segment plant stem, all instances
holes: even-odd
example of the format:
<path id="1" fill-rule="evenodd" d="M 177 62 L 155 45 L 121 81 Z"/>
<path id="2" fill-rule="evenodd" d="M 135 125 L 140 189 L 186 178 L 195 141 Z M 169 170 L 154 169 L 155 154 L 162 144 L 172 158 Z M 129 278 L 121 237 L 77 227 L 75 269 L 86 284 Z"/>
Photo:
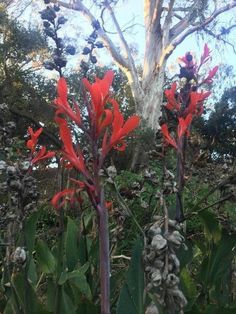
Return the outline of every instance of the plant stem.
<path id="1" fill-rule="evenodd" d="M 104 205 L 104 201 L 99 207 L 98 205 L 99 223 L 99 233 L 100 255 L 100 269 L 101 291 L 101 314 L 110 314 L 110 271 L 109 248 L 109 238 L 108 219 L 108 215 L 106 207 Z"/>
<path id="2" fill-rule="evenodd" d="M 176 166 L 177 176 L 177 191 L 178 189 L 176 196 L 176 218 L 175 216 L 176 221 L 180 222 L 184 220 L 183 207 L 182 195 L 184 186 L 184 156 L 185 150 L 184 139 L 182 138 L 180 138 L 178 142 L 177 162 L 177 168 Z"/>

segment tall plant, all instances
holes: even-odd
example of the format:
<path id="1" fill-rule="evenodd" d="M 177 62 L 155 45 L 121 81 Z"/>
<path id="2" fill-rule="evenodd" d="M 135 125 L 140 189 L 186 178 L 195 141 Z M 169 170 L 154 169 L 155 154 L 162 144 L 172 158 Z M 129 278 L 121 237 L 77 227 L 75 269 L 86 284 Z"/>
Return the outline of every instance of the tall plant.
<path id="1" fill-rule="evenodd" d="M 110 313 L 110 285 L 109 281 L 110 273 L 109 250 L 108 209 L 104 194 L 104 189 L 101 177 L 101 171 L 105 160 L 108 154 L 113 148 L 123 152 L 126 147 L 125 137 L 139 125 L 139 117 L 135 115 L 124 121 L 124 117 L 120 111 L 118 103 L 111 97 L 109 92 L 112 82 L 114 76 L 112 71 L 108 71 L 102 80 L 98 79 L 92 84 L 86 79 L 83 80 L 84 85 L 88 92 L 84 97 L 86 108 L 82 113 L 77 103 L 73 102 L 73 108 L 69 105 L 67 86 L 65 78 L 61 77 L 58 82 L 57 88 L 58 96 L 54 103 L 56 109 L 55 120 L 59 127 L 60 138 L 63 144 L 62 153 L 62 159 L 66 166 L 75 169 L 79 175 L 80 179 L 70 179 L 73 186 L 65 189 L 56 194 L 52 200 L 52 204 L 57 210 L 61 210 L 69 196 L 70 202 L 80 201 L 80 192 L 85 190 L 97 214 L 99 234 L 100 252 L 100 269 L 101 291 L 101 313 L 106 314 Z M 86 163 L 86 157 L 81 148 L 79 143 L 72 134 L 72 129 L 84 134 L 88 140 L 89 146 L 90 167 Z"/>

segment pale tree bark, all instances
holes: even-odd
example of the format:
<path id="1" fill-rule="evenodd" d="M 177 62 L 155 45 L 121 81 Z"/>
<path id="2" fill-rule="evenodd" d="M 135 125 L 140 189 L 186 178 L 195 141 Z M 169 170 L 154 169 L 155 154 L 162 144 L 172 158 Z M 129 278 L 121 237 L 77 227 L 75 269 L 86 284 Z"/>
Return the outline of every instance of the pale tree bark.
<path id="1" fill-rule="evenodd" d="M 145 40 L 145 52 L 143 64 L 143 72 L 140 78 L 128 44 L 116 18 L 114 10 L 109 1 L 103 1 L 104 8 L 109 12 L 111 20 L 115 28 L 119 38 L 120 44 L 119 50 L 102 27 L 98 29 L 98 34 L 103 41 L 105 46 L 118 66 L 127 76 L 136 105 L 137 114 L 140 114 L 145 121 L 147 126 L 155 130 L 159 127 L 158 120 L 161 114 L 161 108 L 163 100 L 163 93 L 164 77 L 167 61 L 169 57 L 178 45 L 184 41 L 187 37 L 197 31 L 202 30 L 221 14 L 236 7 L 236 0 L 227 1 L 225 5 L 223 1 L 220 6 L 217 1 L 212 1 L 212 13 L 202 19 L 197 19 L 197 12 L 204 11 L 200 6 L 204 2 L 197 0 L 189 2 L 185 2 L 179 6 L 177 0 L 171 0 L 167 1 L 161 0 L 144 0 Z M 75 0 L 69 3 L 62 1 L 55 1 L 61 6 L 68 9 L 79 11 L 87 19 L 91 22 L 98 20 L 86 6 L 83 1 Z"/>

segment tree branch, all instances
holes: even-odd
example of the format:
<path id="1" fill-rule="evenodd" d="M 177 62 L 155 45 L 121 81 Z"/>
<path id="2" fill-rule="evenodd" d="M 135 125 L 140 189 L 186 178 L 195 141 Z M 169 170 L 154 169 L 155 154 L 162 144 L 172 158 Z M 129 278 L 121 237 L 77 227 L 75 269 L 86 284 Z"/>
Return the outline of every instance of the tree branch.
<path id="1" fill-rule="evenodd" d="M 196 0 L 188 10 L 186 15 L 182 19 L 181 21 L 180 21 L 176 24 L 170 29 L 171 39 L 172 41 L 174 37 L 175 38 L 186 29 L 189 25 L 190 19 L 198 3 L 198 0 Z"/>
<path id="2" fill-rule="evenodd" d="M 14 108 L 10 108 L 9 111 L 13 114 L 26 119 L 26 120 L 30 121 L 36 126 L 39 128 L 43 126 L 36 120 L 33 117 L 26 113 L 18 110 Z M 53 134 L 49 131 L 47 129 L 43 128 L 43 133 L 57 148 L 61 149 L 61 142 L 56 138 L 54 134 Z"/>
<path id="3" fill-rule="evenodd" d="M 123 47 L 127 57 L 129 65 L 129 69 L 131 70 L 132 81 L 133 80 L 135 85 L 140 89 L 141 87 L 138 76 L 137 69 L 136 69 L 133 57 L 132 57 L 130 49 L 123 34 L 119 24 L 117 20 L 113 10 L 109 3 L 106 1 L 105 5 L 109 12 L 112 20 L 117 31 L 121 44 Z"/>
<path id="4" fill-rule="evenodd" d="M 164 30 L 165 28 L 166 25 L 170 25 L 173 13 L 173 9 L 175 1 L 176 0 L 170 0 L 167 11 L 167 15 L 164 22 Z"/>
<path id="5" fill-rule="evenodd" d="M 231 47 L 233 50 L 236 55 L 236 50 L 233 44 L 226 40 L 227 39 L 222 38 L 222 35 L 220 34 L 217 35 L 215 34 L 210 30 L 204 27 L 203 30 L 208 34 L 218 40 L 220 40 L 224 43 L 230 46 L 231 46 Z"/>
<path id="6" fill-rule="evenodd" d="M 172 37 L 172 44 L 174 48 L 180 44 L 184 39 L 193 33 L 203 28 L 212 22 L 216 17 L 225 12 L 235 7 L 236 7 L 236 0 L 234 0 L 230 3 L 222 7 L 217 10 L 215 10 L 213 14 L 207 18 L 206 18 L 204 22 L 200 23 L 197 25 L 188 29 L 185 31 L 181 31 L 173 36 L 173 37 L 177 39 L 175 40 L 174 41 Z M 190 25 L 186 25 L 186 27 L 188 26 Z"/>
<path id="7" fill-rule="evenodd" d="M 114 44 L 102 28 L 99 28 L 97 31 L 107 48 L 111 54 L 114 60 L 121 68 L 130 70 L 129 65 L 126 60 L 119 52 Z M 83 1 L 78 0 L 72 3 L 66 3 L 62 1 L 58 1 L 54 0 L 53 2 L 57 2 L 57 4 L 65 8 L 70 9 L 81 12 L 86 19 L 91 23 L 95 22 L 97 20 L 96 19 L 86 6 L 81 2 Z"/>

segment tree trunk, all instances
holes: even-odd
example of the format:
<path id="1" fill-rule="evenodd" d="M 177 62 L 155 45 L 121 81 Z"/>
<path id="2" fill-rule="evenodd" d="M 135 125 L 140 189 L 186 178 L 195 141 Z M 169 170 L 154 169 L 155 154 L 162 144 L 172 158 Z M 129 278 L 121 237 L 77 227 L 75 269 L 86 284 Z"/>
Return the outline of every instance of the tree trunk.
<path id="1" fill-rule="evenodd" d="M 145 91 L 145 95 L 143 100 L 142 109 L 142 116 L 146 122 L 147 126 L 156 131 L 159 127 L 159 119 L 161 115 L 161 108 L 163 100 L 163 91 L 164 79 L 165 65 L 163 65 L 159 71 L 158 73 L 154 74 L 152 79 L 150 79 L 148 86 Z"/>

